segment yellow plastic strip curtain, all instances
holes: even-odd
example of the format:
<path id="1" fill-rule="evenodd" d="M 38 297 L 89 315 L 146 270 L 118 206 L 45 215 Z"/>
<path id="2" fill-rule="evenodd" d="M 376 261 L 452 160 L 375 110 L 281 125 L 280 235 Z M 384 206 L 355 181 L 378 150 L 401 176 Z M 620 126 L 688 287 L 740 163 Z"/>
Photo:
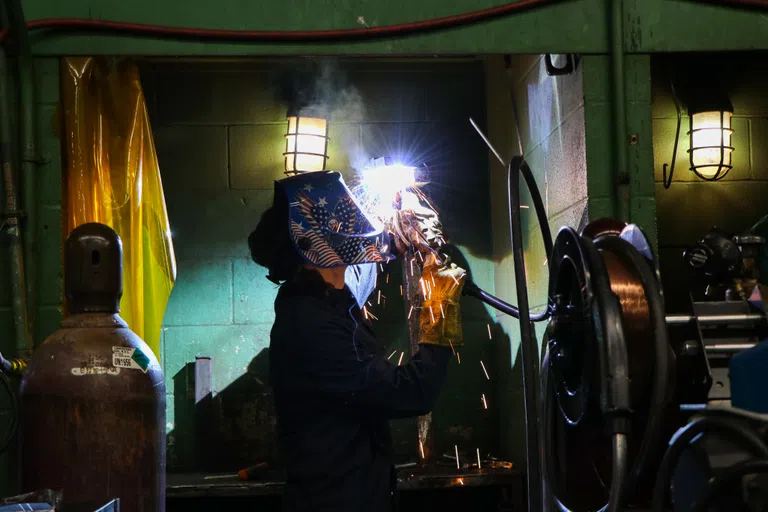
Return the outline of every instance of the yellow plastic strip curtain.
<path id="1" fill-rule="evenodd" d="M 160 340 L 163 316 L 175 281 L 176 266 L 161 178 L 145 101 L 136 64 L 126 60 L 118 62 L 104 58 L 80 57 L 62 59 L 62 99 L 65 157 L 65 236 L 82 223 L 97 222 L 112 226 L 122 239 L 124 255 L 123 292 L 121 314 L 132 330 L 144 339 L 160 360 Z"/>

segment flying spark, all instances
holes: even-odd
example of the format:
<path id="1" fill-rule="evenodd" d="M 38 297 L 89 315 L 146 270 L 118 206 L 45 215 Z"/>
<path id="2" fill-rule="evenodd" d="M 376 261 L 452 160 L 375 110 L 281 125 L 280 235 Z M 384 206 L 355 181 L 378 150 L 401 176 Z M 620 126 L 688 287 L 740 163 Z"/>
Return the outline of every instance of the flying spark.
<path id="1" fill-rule="evenodd" d="M 460 469 L 460 466 L 458 449 L 457 445 L 455 445 L 455 449 L 456 461 L 457 469 Z"/>
<path id="2" fill-rule="evenodd" d="M 422 290 L 423 295 L 426 299 L 427 295 L 426 286 L 423 278 L 421 278 L 420 281 L 419 280 Z"/>
<path id="3" fill-rule="evenodd" d="M 484 364 L 482 360 L 480 362 L 483 370 L 487 379 L 490 380 L 488 373 Z"/>
<path id="4" fill-rule="evenodd" d="M 481 461 L 479 449 L 478 447 L 476 450 L 477 451 L 477 455 L 478 469 L 480 469 L 482 468 L 481 463 Z"/>
<path id="5" fill-rule="evenodd" d="M 488 409 L 487 402 L 486 398 L 484 394 L 482 394 L 482 401 L 485 409 Z"/>
<path id="6" fill-rule="evenodd" d="M 444 312 L 443 305 L 444 304 L 440 303 L 440 307 L 441 313 L 442 318 L 445 318 L 445 314 Z"/>
<path id="7" fill-rule="evenodd" d="M 377 304 L 380 305 L 381 303 L 381 290 L 378 291 L 378 295 Z"/>
<path id="8" fill-rule="evenodd" d="M 546 266 L 548 262 L 548 260 L 549 259 L 545 258 L 543 264 L 543 266 Z"/>
<path id="9" fill-rule="evenodd" d="M 453 354 L 456 354 L 456 352 L 453 345 L 451 341 L 449 339 L 449 344 L 452 350 Z"/>
<path id="10" fill-rule="evenodd" d="M 378 321 L 378 318 L 371 312 L 367 312 L 368 315 L 373 318 L 373 319 Z"/>
<path id="11" fill-rule="evenodd" d="M 435 323 L 435 319 L 433 311 L 431 305 L 429 308 L 431 319 L 433 324 Z"/>
<path id="12" fill-rule="evenodd" d="M 408 316 L 409 321 L 411 317 L 414 309 L 414 308 L 413 304 L 410 308 L 410 309 Z"/>
<path id="13" fill-rule="evenodd" d="M 390 275 L 388 274 L 386 274 L 386 279 L 385 284 L 388 284 L 389 282 Z"/>
<path id="14" fill-rule="evenodd" d="M 421 457 L 423 459 L 425 458 L 424 449 L 422 440 L 419 440 L 419 445 Z"/>
<path id="15" fill-rule="evenodd" d="M 460 485 L 464 486 L 464 482 L 462 478 L 459 478 L 458 481 L 460 484 Z"/>
<path id="16" fill-rule="evenodd" d="M 491 328 L 490 324 L 487 324 L 489 340 L 492 340 L 492 335 Z"/>
<path id="17" fill-rule="evenodd" d="M 390 355 L 388 358 L 388 360 L 390 360 L 394 354 L 395 354 L 397 350 L 394 350 Z"/>
<path id="18" fill-rule="evenodd" d="M 403 292 L 403 285 L 400 285 L 400 291 L 402 297 L 404 293 Z"/>
<path id="19" fill-rule="evenodd" d="M 367 308 L 364 306 L 363 305 L 362 311 L 366 320 L 368 319 L 368 315 Z"/>
<path id="20" fill-rule="evenodd" d="M 400 358 L 399 359 L 398 366 L 400 366 L 402 362 L 404 354 L 404 352 L 401 352 Z"/>
<path id="21" fill-rule="evenodd" d="M 457 286 L 461 284 L 459 282 L 458 280 L 455 276 L 451 275 L 452 278 L 455 282 Z"/>
<path id="22" fill-rule="evenodd" d="M 417 253 L 422 263 L 424 262 L 424 258 L 422 252 L 420 251 Z"/>
<path id="23" fill-rule="evenodd" d="M 458 353 L 457 351 L 456 354 L 458 360 L 458 364 L 461 364 L 460 355 L 459 351 Z"/>
<path id="24" fill-rule="evenodd" d="M 434 274 L 432 274 L 434 273 L 430 274 L 431 281 L 433 286 L 436 288 L 435 280 L 434 278 Z"/>
<path id="25" fill-rule="evenodd" d="M 414 259 L 411 259 L 410 262 L 410 266 L 411 276 L 414 276 L 414 269 L 413 265 L 414 263 Z"/>

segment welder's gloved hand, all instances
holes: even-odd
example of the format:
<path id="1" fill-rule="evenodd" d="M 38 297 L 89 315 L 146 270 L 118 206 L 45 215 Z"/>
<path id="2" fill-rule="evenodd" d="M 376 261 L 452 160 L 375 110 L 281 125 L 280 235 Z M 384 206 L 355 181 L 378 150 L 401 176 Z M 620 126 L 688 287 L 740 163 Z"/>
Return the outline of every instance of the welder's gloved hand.
<path id="1" fill-rule="evenodd" d="M 427 253 L 430 248 L 437 249 L 445 243 L 442 227 L 438 214 L 424 198 L 410 191 L 405 191 L 401 195 L 402 207 L 395 214 L 393 230 L 395 234 L 395 243 L 399 252 L 406 253 L 409 249 Z"/>
<path id="2" fill-rule="evenodd" d="M 455 347 L 463 345 L 460 304 L 459 302 L 466 277 L 466 271 L 453 264 L 449 266 L 440 263 L 434 255 L 430 253 L 426 258 L 422 273 L 423 285 L 422 289 L 426 290 L 426 295 L 420 315 L 420 343 L 433 344 Z"/>

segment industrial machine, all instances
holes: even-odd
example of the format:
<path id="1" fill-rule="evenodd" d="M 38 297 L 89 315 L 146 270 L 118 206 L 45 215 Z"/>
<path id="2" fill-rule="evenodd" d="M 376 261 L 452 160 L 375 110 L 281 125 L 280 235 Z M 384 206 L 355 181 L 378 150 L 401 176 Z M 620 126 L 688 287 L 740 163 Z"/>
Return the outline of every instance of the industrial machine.
<path id="1" fill-rule="evenodd" d="M 765 307 L 759 291 L 756 258 L 763 239 L 751 236 L 735 237 L 714 228 L 684 254 L 693 281 L 705 287 L 702 299 L 691 300 L 689 310 L 667 315 L 659 271 L 648 241 L 639 227 L 612 220 L 593 221 L 580 232 L 563 227 L 553 243 L 542 202 L 530 169 L 522 158 L 514 158 L 509 166 L 511 232 L 519 306 L 510 305 L 469 283 L 464 292 L 520 320 L 527 432 L 529 510 L 608 511 L 629 510 L 768 510 L 768 498 L 758 476 L 768 470 L 768 415 L 768 397 L 763 394 L 768 344 L 759 342 L 768 335 Z M 519 207 L 519 175 L 527 182 L 539 220 L 550 269 L 549 309 L 540 315 L 531 315 L 528 310 Z M 531 322 L 548 320 L 543 358 L 541 362 Z M 742 488 L 742 479 L 749 474 L 752 480 Z"/>

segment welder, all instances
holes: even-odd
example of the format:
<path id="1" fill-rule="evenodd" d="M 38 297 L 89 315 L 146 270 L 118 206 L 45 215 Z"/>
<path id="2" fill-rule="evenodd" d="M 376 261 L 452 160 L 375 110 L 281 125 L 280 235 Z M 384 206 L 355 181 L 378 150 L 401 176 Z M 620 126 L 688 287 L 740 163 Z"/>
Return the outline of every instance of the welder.
<path id="1" fill-rule="evenodd" d="M 426 248 L 422 274 L 430 280 L 432 292 L 421 311 L 420 348 L 407 363 L 399 365 L 387 360 L 362 309 L 373 288 L 371 277 L 378 265 L 393 260 L 387 230 L 376 229 L 356 201 L 338 173 L 317 171 L 276 181 L 273 205 L 266 211 L 248 241 L 253 260 L 268 270 L 267 279 L 280 285 L 275 304 L 275 316 L 270 345 L 270 379 L 275 401 L 278 437 L 288 477 L 283 498 L 284 510 L 292 512 L 392 511 L 394 507 L 395 477 L 389 419 L 422 416 L 435 406 L 454 348 L 462 344 L 459 304 L 465 273 Z M 422 229 L 417 220 L 399 228 L 401 232 Z"/>

